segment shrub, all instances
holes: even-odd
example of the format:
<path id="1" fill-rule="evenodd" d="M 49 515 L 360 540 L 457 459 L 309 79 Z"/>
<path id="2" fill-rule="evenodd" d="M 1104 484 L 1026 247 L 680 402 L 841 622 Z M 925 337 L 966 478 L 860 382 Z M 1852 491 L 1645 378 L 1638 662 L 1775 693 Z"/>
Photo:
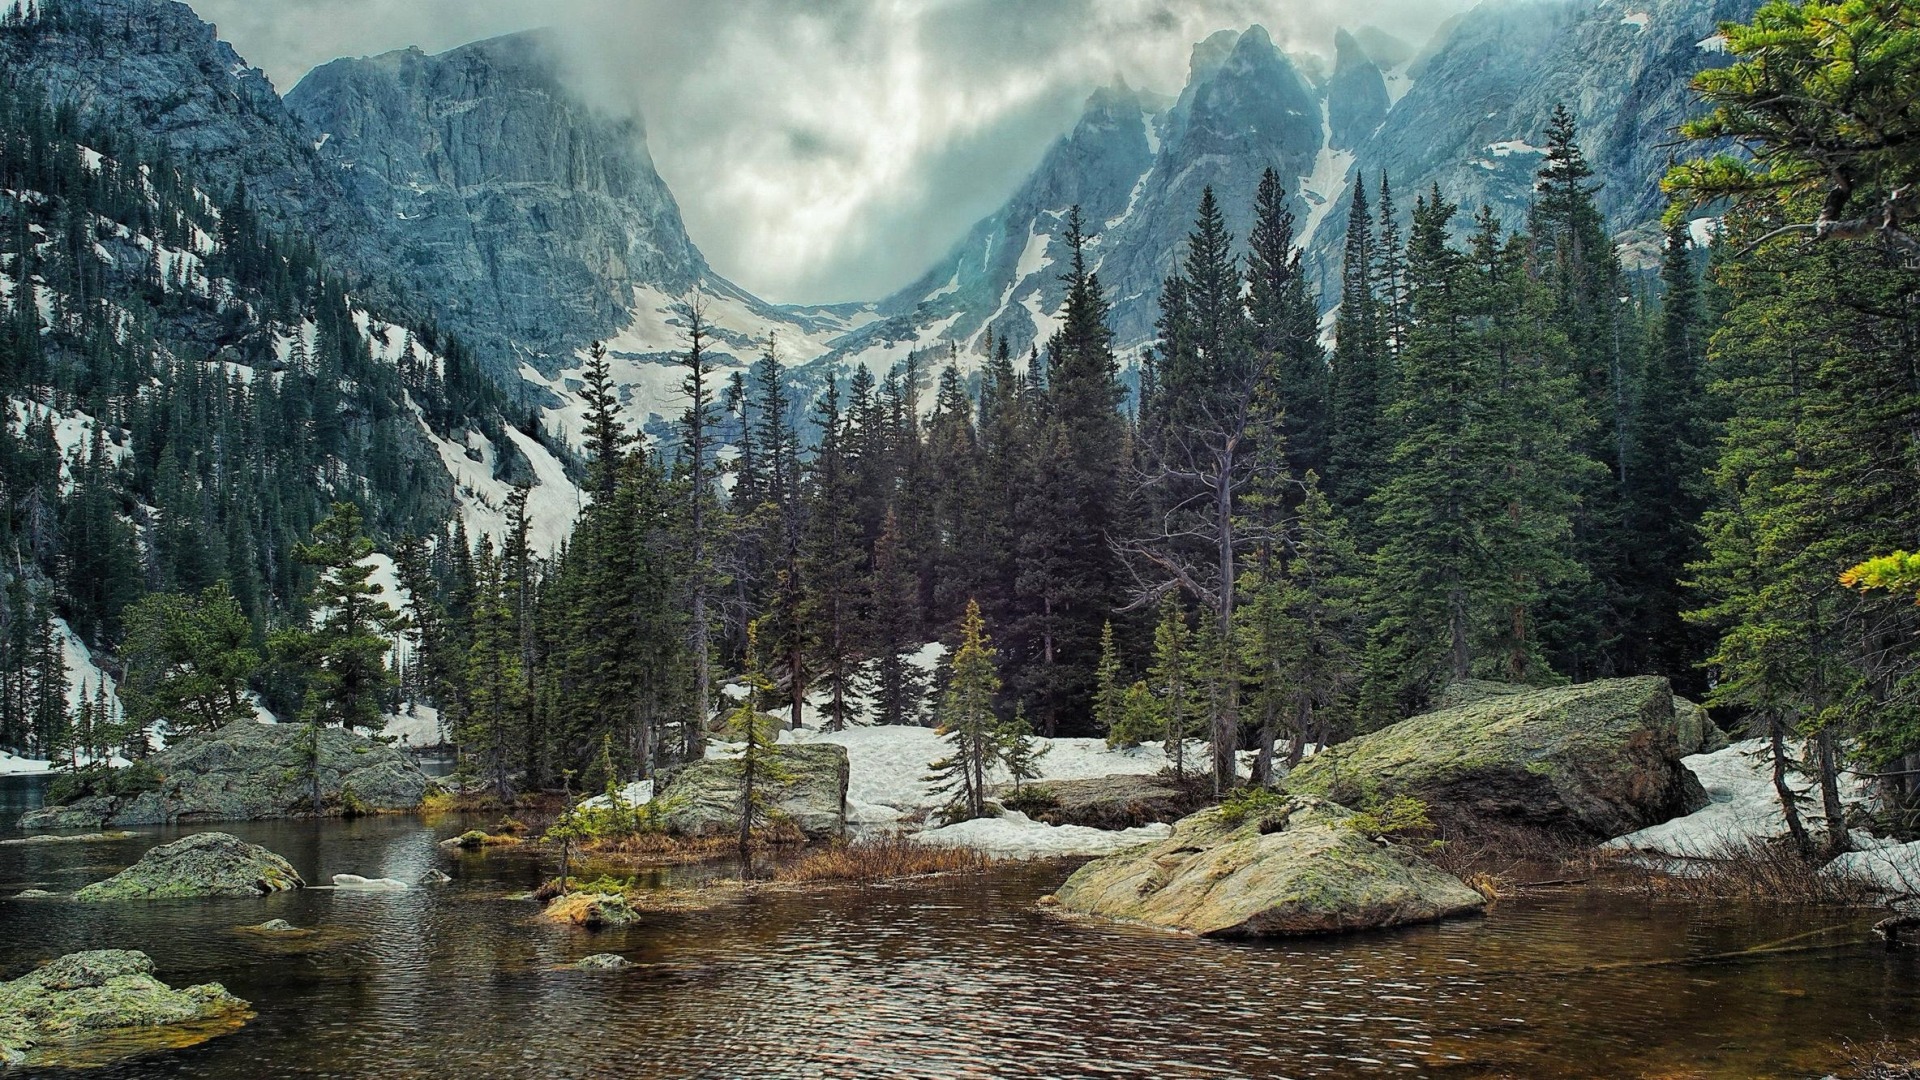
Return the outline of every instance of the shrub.
<path id="1" fill-rule="evenodd" d="M 1262 787 L 1240 788 L 1230 793 L 1221 805 L 1219 813 L 1221 819 L 1231 825 L 1238 825 L 1253 818 L 1262 818 L 1285 809 L 1290 803 L 1288 797 L 1273 789 Z"/>
<path id="2" fill-rule="evenodd" d="M 1373 839 L 1387 839 L 1419 834 L 1430 834 L 1434 828 L 1426 802 L 1411 796 L 1401 795 L 1382 800 L 1371 800 L 1348 820 L 1348 827 Z"/>

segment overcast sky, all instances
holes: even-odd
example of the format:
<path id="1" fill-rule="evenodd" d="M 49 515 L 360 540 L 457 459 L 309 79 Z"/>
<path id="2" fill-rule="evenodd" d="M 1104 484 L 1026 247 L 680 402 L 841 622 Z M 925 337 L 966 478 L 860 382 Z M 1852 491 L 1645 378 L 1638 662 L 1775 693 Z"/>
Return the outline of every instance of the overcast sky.
<path id="1" fill-rule="evenodd" d="M 431 52 L 540 25 L 560 29 L 582 89 L 608 109 L 644 115 L 652 154 L 682 207 L 690 233 L 717 270 L 772 301 L 811 302 L 876 299 L 916 277 L 1019 183 L 1052 139 L 1071 127 L 1089 90 L 1117 78 L 1172 94 L 1184 83 L 1190 45 L 1216 30 L 1260 23 L 1289 51 L 1329 53 L 1334 27 L 1374 24 L 1417 42 L 1468 0 L 192 0 L 193 6 L 284 92 L 313 66 L 340 56 L 368 55 L 414 44 Z"/>

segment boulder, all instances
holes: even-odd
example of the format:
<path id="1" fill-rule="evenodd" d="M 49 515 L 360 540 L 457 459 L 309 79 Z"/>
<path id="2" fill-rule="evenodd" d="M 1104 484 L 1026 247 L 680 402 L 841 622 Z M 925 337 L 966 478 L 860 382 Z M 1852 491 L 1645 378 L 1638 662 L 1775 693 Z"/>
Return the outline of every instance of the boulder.
<path id="1" fill-rule="evenodd" d="M 123 796 L 96 795 L 30 812 L 20 819 L 21 829 L 100 829 L 104 827 L 249 820 L 308 815 L 313 812 L 309 733 L 304 725 L 276 725 L 244 720 L 212 732 L 191 736 L 142 762 L 160 778 L 156 789 Z M 342 728 L 323 728 L 318 737 L 321 813 L 336 814 L 415 810 L 434 785 L 410 755 Z"/>
<path id="2" fill-rule="evenodd" d="M 1404 795 L 1424 800 L 1434 821 L 1449 831 L 1468 834 L 1520 828 L 1578 841 L 1606 840 L 1688 813 L 1707 805 L 1706 792 L 1680 761 L 1688 752 L 1673 695 L 1665 678 L 1641 677 L 1514 693 L 1487 694 L 1472 701 L 1417 716 L 1321 752 L 1294 769 L 1282 786 L 1289 793 L 1324 797 L 1351 807 L 1366 807 L 1382 799 Z"/>
<path id="3" fill-rule="evenodd" d="M 569 966 L 576 970 L 589 971 L 615 971 L 631 968 L 634 964 L 618 954 L 605 953 L 589 956 Z"/>
<path id="4" fill-rule="evenodd" d="M 134 838 L 134 833 L 123 831 L 97 832 L 74 835 L 43 834 L 14 839 L 0 840 L 0 846 L 35 846 L 49 844 L 102 843 L 115 842 Z"/>
<path id="5" fill-rule="evenodd" d="M 1676 696 L 1673 701 L 1676 723 L 1677 737 L 1684 756 L 1717 752 L 1730 746 L 1729 738 L 1712 720 L 1704 707 Z"/>
<path id="6" fill-rule="evenodd" d="M 1224 808 L 1212 808 L 1179 821 L 1168 839 L 1091 862 L 1075 872 L 1056 894 L 1057 908 L 1070 912 L 1215 937 L 1285 936 L 1344 932 L 1429 922 L 1482 909 L 1485 898 L 1455 878 L 1398 849 L 1381 844 L 1353 827 L 1354 813 L 1327 800 L 1291 797 L 1270 808 L 1238 819 Z"/>
<path id="7" fill-rule="evenodd" d="M 547 919 L 592 929 L 625 926 L 635 922 L 638 916 L 624 895 L 617 893 L 594 893 L 581 892 L 567 894 L 556 898 L 547 905 L 543 913 Z"/>
<path id="8" fill-rule="evenodd" d="M 307 932 L 285 920 L 276 918 L 243 929 L 264 933 L 303 933 Z"/>
<path id="9" fill-rule="evenodd" d="M 220 897 L 250 897 L 304 887 L 303 879 L 285 859 L 259 846 L 224 833 L 202 833 L 150 849 L 134 865 L 111 878 L 88 886 L 76 893 L 74 899 L 87 902 L 159 898 Z"/>
<path id="10" fill-rule="evenodd" d="M 1073 825 L 1112 830 L 1131 829 L 1154 823 L 1172 823 L 1192 809 L 1189 801 L 1170 780 L 1154 775 L 1117 775 L 1082 779 L 1045 781 L 1025 784 L 1017 793 L 1011 785 L 1003 785 L 994 793 L 1002 803 L 1020 810 L 1034 820 L 1051 825 Z"/>
<path id="11" fill-rule="evenodd" d="M 789 779 L 765 786 L 765 798 L 776 816 L 791 822 L 810 839 L 841 837 L 846 826 L 849 766 L 846 747 L 825 743 L 779 746 L 777 760 Z M 662 793 L 665 826 L 673 834 L 694 837 L 736 835 L 740 825 L 739 780 L 735 761 L 716 759 L 692 763 L 669 773 Z"/>
<path id="12" fill-rule="evenodd" d="M 58 1051 L 82 1047 L 86 1041 L 111 1036 L 120 1055 L 186 1044 L 172 1026 L 195 1023 L 202 1039 L 221 1032 L 207 1028 L 207 1022 L 229 1017 L 236 1028 L 248 1017 L 248 1005 L 215 982 L 173 990 L 153 976 L 153 963 L 145 953 L 125 950 L 100 950 L 67 955 L 28 975 L 0 985 L 0 1062 L 59 1064 Z M 142 1045 L 141 1033 L 151 1033 L 150 1045 Z"/>
<path id="13" fill-rule="evenodd" d="M 332 882 L 335 889 L 343 891 L 378 892 L 397 892 L 406 891 L 409 887 L 405 882 L 391 878 L 369 878 L 359 875 L 343 873 L 333 875 Z"/>

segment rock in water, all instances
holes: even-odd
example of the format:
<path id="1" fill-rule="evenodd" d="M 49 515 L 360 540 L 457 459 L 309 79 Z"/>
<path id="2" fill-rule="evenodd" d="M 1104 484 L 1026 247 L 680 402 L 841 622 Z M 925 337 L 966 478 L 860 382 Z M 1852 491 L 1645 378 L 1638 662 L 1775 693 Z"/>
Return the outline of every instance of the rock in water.
<path id="1" fill-rule="evenodd" d="M 236 1029 L 248 1016 L 248 1004 L 213 982 L 175 991 L 154 977 L 152 960 L 141 951 L 101 950 L 67 955 L 19 979 L 0 984 L 0 1061 L 12 1065 L 56 1058 L 60 1050 L 75 1050 L 74 1058 L 85 1061 L 84 1044 L 89 1037 L 114 1036 L 117 1050 L 126 1055 L 147 1049 L 126 1036 L 142 1029 L 152 1029 L 154 1048 L 184 1045 L 177 1034 L 162 1030 L 169 1026 L 231 1018 Z M 223 1032 L 207 1029 L 203 1038 Z"/>
<path id="2" fill-rule="evenodd" d="M 195 835 L 148 850 L 135 865 L 109 879 L 85 887 L 75 894 L 76 901 L 101 901 L 158 898 L 223 897 L 249 897 L 304 887 L 303 879 L 286 860 L 268 850 L 225 833 L 212 832 Z"/>
<path id="3" fill-rule="evenodd" d="M 332 882 L 336 890 L 374 892 L 393 892 L 406 891 L 409 887 L 405 882 L 390 878 L 368 878 L 360 875 L 344 874 L 333 874 Z"/>
<path id="4" fill-rule="evenodd" d="M 1332 933 L 1428 922 L 1481 909 L 1486 900 L 1457 879 L 1409 855 L 1377 843 L 1350 826 L 1354 813 L 1322 799 L 1296 798 L 1238 821 L 1221 808 L 1210 809 L 1177 822 L 1171 837 L 1157 844 L 1112 855 L 1081 867 L 1057 893 L 1058 906 L 1067 911 L 1217 937 L 1279 936 Z"/>
<path id="5" fill-rule="evenodd" d="M 625 897 L 617 893 L 582 893 L 566 894 L 556 898 L 546 906 L 543 913 L 546 918 L 591 929 L 630 925 L 639 917 Z"/>
<path id="6" fill-rule="evenodd" d="M 842 836 L 846 823 L 846 798 L 849 770 L 846 747 L 830 744 L 779 746 L 779 763 L 791 778 L 785 783 L 766 786 L 767 800 L 776 814 L 794 823 L 810 840 Z M 739 780 L 732 760 L 707 760 L 688 765 L 668 775 L 664 791 L 665 823 L 669 831 L 682 836 L 725 836 L 737 833 L 740 820 Z"/>
<path id="7" fill-rule="evenodd" d="M 618 954 L 605 953 L 589 956 L 571 965 L 574 969 L 586 971 L 616 971 L 633 967 L 632 963 Z"/>
<path id="8" fill-rule="evenodd" d="M 1492 694 L 1409 719 L 1319 753 L 1294 770 L 1282 785 L 1288 793 L 1322 796 L 1352 807 L 1403 794 L 1425 801 L 1435 822 L 1466 833 L 1518 826 L 1581 841 L 1610 839 L 1697 810 L 1708 802 L 1704 789 L 1679 760 L 1687 753 L 1673 695 L 1665 678 L 1640 677 L 1510 694 Z"/>
<path id="9" fill-rule="evenodd" d="M 126 797 L 90 796 L 64 806 L 47 807 L 22 816 L 24 830 L 249 820 L 306 815 L 311 812 L 312 779 L 307 728 L 302 725 L 270 725 L 244 720 L 213 732 L 192 736 L 145 761 L 162 779 L 155 789 Z M 409 755 L 342 728 L 323 728 L 319 737 L 319 786 L 323 813 L 415 810 L 434 785 Z"/>
<path id="10" fill-rule="evenodd" d="M 420 876 L 418 883 L 422 885 L 435 885 L 446 884 L 452 881 L 452 877 L 445 872 L 436 868 L 430 868 Z"/>
<path id="11" fill-rule="evenodd" d="M 304 933 L 300 928 L 282 919 L 273 919 L 244 929 L 267 933 Z"/>

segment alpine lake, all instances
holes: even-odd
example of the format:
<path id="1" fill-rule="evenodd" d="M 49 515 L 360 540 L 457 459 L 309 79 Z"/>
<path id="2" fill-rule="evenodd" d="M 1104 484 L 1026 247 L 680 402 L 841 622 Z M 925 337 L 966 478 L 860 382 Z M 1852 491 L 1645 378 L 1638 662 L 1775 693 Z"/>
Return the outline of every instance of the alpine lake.
<path id="1" fill-rule="evenodd" d="M 554 872 L 525 851 L 448 852 L 436 845 L 475 822 L 393 816 L 344 821 L 297 820 L 213 825 L 286 856 L 310 883 L 346 872 L 412 881 L 438 866 L 453 882 L 385 894 L 311 889 L 259 899 L 92 904 L 12 897 L 27 887 L 67 893 L 131 864 L 152 844 L 195 830 L 145 830 L 125 842 L 0 846 L 0 976 L 12 978 L 64 953 L 113 947 L 145 950 L 170 986 L 217 981 L 252 1004 L 256 1016 L 231 1035 L 87 1068 L 17 1070 L 14 1075 L 108 1078 L 305 1078 L 874 1077 L 1154 1077 L 1741 1078 L 1819 1078 L 1885 1043 L 1920 1037 L 1920 948 L 1889 952 L 1869 932 L 1873 911 L 1672 902 L 1566 888 L 1497 902 L 1486 916 L 1391 932 L 1263 943 L 1223 942 L 1058 920 L 1035 904 L 1071 871 L 1069 862 L 1011 864 L 992 873 L 869 887 L 755 893 L 707 911 L 648 915 L 635 927 L 591 932 L 544 922 L 519 895 Z M 0 777 L 0 839 L 18 838 L 10 823 L 41 800 L 44 777 Z M 568 970 L 581 957 L 612 951 L 635 965 L 612 973 Z M 276 917 L 315 933 L 270 938 L 240 929 Z M 728 870 L 710 865 L 659 870 L 661 885 Z"/>

